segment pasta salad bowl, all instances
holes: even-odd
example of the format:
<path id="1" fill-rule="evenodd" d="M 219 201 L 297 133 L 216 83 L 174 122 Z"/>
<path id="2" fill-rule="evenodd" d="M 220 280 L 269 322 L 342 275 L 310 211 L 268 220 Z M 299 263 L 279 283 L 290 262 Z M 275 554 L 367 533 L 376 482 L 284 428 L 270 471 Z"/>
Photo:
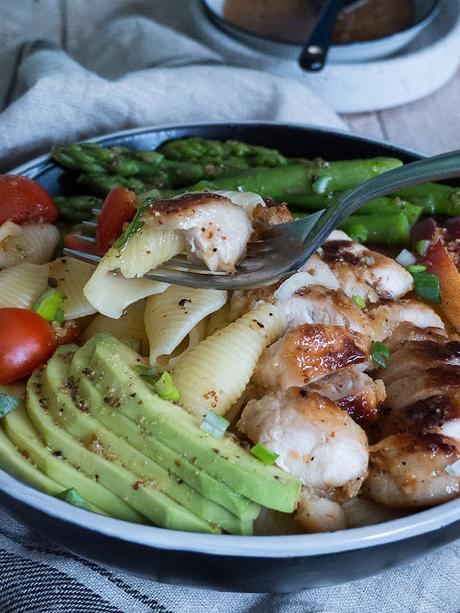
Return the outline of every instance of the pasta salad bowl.
<path id="1" fill-rule="evenodd" d="M 40 534 L 74 554 L 109 567 L 161 582 L 227 591 L 258 592 L 287 592 L 348 582 L 400 566 L 454 541 L 460 534 L 460 499 L 455 499 L 429 508 L 382 517 L 380 523 L 363 521 L 360 526 L 336 531 L 306 534 L 294 533 L 270 535 L 204 534 L 191 531 L 166 529 L 91 512 L 30 487 L 4 470 L 0 470 L 0 503 L 15 517 Z M 292 158 L 353 160 L 357 158 L 397 158 L 406 163 L 422 157 L 415 152 L 383 142 L 338 131 L 307 126 L 267 122 L 259 123 L 239 122 L 182 125 L 136 129 L 102 136 L 92 140 L 105 146 L 118 146 L 136 150 L 154 149 L 171 140 L 192 137 L 237 141 L 275 149 Z M 34 179 L 53 196 L 74 196 L 76 187 L 68 174 L 48 156 L 41 156 L 9 172 Z"/>

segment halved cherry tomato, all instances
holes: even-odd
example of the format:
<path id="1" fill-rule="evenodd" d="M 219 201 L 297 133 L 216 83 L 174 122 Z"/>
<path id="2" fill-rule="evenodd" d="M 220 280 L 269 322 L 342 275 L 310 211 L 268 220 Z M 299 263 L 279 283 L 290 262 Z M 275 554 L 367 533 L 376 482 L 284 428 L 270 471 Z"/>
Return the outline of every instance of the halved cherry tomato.
<path id="1" fill-rule="evenodd" d="M 57 217 L 57 209 L 51 197 L 46 190 L 33 180 L 26 177 L 11 175 L 0 175 L 0 225 L 9 220 L 20 225 L 30 223 L 53 223 Z"/>
<path id="2" fill-rule="evenodd" d="M 459 300 L 460 292 L 460 274 L 454 261 L 442 237 L 432 239 L 422 260 L 427 266 L 428 271 L 436 274 L 439 280 L 441 297 L 441 306 L 446 316 L 457 331 L 460 331 L 460 304 Z"/>
<path id="3" fill-rule="evenodd" d="M 115 188 L 107 195 L 100 215 L 98 221 L 96 236 L 96 242 L 98 249 L 101 253 L 105 253 L 122 233 L 124 224 L 132 220 L 136 211 L 137 199 L 135 193 L 124 188 Z"/>
<path id="4" fill-rule="evenodd" d="M 18 380 L 28 375 L 38 367 L 45 363 L 52 354 L 57 346 L 52 327 L 46 320 L 34 312 L 26 309 L 14 308 L 0 308 L 0 384 L 6 384 Z"/>

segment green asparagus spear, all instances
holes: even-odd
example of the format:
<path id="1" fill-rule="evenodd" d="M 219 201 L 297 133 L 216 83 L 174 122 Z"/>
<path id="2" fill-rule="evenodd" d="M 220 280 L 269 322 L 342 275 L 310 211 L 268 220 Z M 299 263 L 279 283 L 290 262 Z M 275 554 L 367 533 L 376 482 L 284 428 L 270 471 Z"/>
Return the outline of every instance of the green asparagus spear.
<path id="1" fill-rule="evenodd" d="M 155 177 L 164 156 L 156 151 L 135 151 L 120 147 L 104 147 L 95 143 L 82 143 L 54 148 L 52 152 L 53 158 L 63 166 L 89 174 L 106 172 L 122 176 L 133 176 L 141 174 Z"/>
<path id="2" fill-rule="evenodd" d="M 397 197 L 384 197 L 375 199 L 367 203 L 359 209 L 359 215 L 382 215 L 393 214 L 402 212 L 409 218 L 418 218 L 423 211 L 423 207 L 419 205 L 415 205 L 408 201 L 396 196 Z M 335 192 L 322 195 L 313 193 L 309 193 L 298 195 L 290 195 L 287 200 L 290 207 L 309 210 L 319 210 L 330 206 L 336 203 L 343 194 L 343 192 Z"/>
<path id="3" fill-rule="evenodd" d="M 59 219 L 73 224 L 75 223 L 79 223 L 92 217 L 92 209 L 97 208 L 102 208 L 103 200 L 94 196 L 83 196 L 63 197 L 54 197 L 53 199 L 59 212 Z"/>
<path id="4" fill-rule="evenodd" d="M 147 184 L 136 177 L 123 177 L 115 175 L 111 175 L 104 173 L 89 173 L 87 174 L 82 174 L 78 177 L 77 182 L 79 184 L 84 185 L 89 188 L 95 193 L 104 196 L 113 189 L 117 187 L 124 187 L 136 193 L 140 193 L 159 189 L 155 184 Z"/>
<path id="5" fill-rule="evenodd" d="M 403 213 L 389 215 L 381 216 L 353 215 L 344 220 L 339 227 L 353 238 L 360 238 L 362 242 L 369 242 L 388 246 L 393 245 L 404 245 L 409 244 L 411 225 L 407 218 Z"/>
<path id="6" fill-rule="evenodd" d="M 211 182 L 207 181 L 201 181 L 191 189 L 252 191 L 264 196 L 268 196 L 280 201 L 289 201 L 290 196 L 307 192 L 324 193 L 328 191 L 344 191 L 352 188 L 379 174 L 401 165 L 401 161 L 391 158 L 376 158 L 372 160 L 360 160 L 333 162 L 327 163 L 319 161 L 315 161 L 303 164 L 294 164 L 276 168 L 257 167 L 251 168 L 234 176 L 218 178 Z"/>
<path id="7" fill-rule="evenodd" d="M 423 207 L 426 214 L 430 215 L 453 216 L 460 216 L 460 188 L 453 187 L 435 183 L 427 183 L 407 188 L 400 191 L 398 195 L 411 201 Z"/>
<path id="8" fill-rule="evenodd" d="M 216 177 L 232 175 L 248 168 L 254 163 L 254 159 L 260 159 L 264 161 L 262 157 L 257 158 L 233 157 L 226 159 L 202 159 L 199 163 L 187 160 L 182 161 L 165 159 L 163 155 L 155 151 L 137 151 L 119 147 L 104 147 L 94 143 L 83 143 L 55 148 L 52 153 L 55 160 L 62 165 L 75 170 L 79 170 L 86 174 L 106 174 L 122 177 L 136 177 L 148 184 L 173 188 L 182 187 L 193 184 L 203 179 L 212 179 Z"/>
<path id="9" fill-rule="evenodd" d="M 159 152 L 163 153 L 169 159 L 181 161 L 213 163 L 226 161 L 230 161 L 236 166 L 238 160 L 245 159 L 246 166 L 270 166 L 270 167 L 287 165 L 288 161 L 279 151 L 236 141 L 228 141 L 224 142 L 216 140 L 210 140 L 197 137 L 180 139 L 167 142 L 159 148 Z"/>

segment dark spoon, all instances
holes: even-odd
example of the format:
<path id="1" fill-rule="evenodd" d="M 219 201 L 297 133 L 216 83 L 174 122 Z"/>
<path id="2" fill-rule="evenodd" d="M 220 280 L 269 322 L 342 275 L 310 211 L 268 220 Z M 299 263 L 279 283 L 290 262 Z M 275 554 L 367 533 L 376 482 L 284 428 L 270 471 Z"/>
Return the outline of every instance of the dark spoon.
<path id="1" fill-rule="evenodd" d="M 302 68 L 307 71 L 316 72 L 322 70 L 326 62 L 334 28 L 339 12 L 346 7 L 349 10 L 356 8 L 352 5 L 358 6 L 364 3 L 363 0 L 326 0 L 323 4 L 319 17 L 303 49 L 299 58 L 299 63 Z"/>

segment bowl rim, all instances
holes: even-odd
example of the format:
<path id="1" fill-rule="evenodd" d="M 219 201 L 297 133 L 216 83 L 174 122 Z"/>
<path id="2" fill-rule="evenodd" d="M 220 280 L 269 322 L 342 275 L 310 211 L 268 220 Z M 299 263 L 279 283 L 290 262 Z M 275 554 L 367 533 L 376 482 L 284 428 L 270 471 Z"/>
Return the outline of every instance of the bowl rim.
<path id="1" fill-rule="evenodd" d="M 236 33 L 236 35 L 242 34 L 249 39 L 252 38 L 261 43 L 263 42 L 274 47 L 278 45 L 286 50 L 298 51 L 302 48 L 302 44 L 284 39 L 278 39 L 260 34 L 236 25 L 214 10 L 210 6 L 208 0 L 200 0 L 200 3 L 206 17 L 218 26 L 225 33 Z M 441 0 L 433 0 L 432 8 L 421 18 L 403 29 L 385 36 L 362 41 L 358 41 L 347 43 L 335 43 L 331 45 L 331 49 L 356 49 L 371 44 L 390 41 L 399 36 L 412 33 L 416 34 L 419 31 L 429 25 L 439 12 L 442 4 Z"/>
<path id="2" fill-rule="evenodd" d="M 365 527 L 353 528 L 331 533 L 261 536 L 216 535 L 173 530 L 138 524 L 90 512 L 62 501 L 29 486 L 0 468 L 0 491 L 4 497 L 8 497 L 54 519 L 72 524 L 90 532 L 126 542 L 157 549 L 223 556 L 267 558 L 296 558 L 334 554 L 392 543 L 438 530 L 455 522 L 460 522 L 460 498 L 399 518 Z M 113 132 L 85 139 L 85 142 L 105 142 L 122 137 L 181 130 L 190 128 L 221 127 L 258 127 L 273 126 L 295 130 L 302 129 L 314 132 L 330 134 L 351 140 L 384 146 L 397 153 L 420 157 L 424 155 L 418 151 L 395 145 L 387 141 L 339 129 L 299 123 L 272 121 L 247 121 L 230 122 L 220 121 L 190 123 L 174 125 L 149 126 Z M 34 158 L 12 169 L 8 174 L 26 174 L 33 177 L 35 170 L 41 172 L 55 166 L 49 155 L 45 154 Z"/>

